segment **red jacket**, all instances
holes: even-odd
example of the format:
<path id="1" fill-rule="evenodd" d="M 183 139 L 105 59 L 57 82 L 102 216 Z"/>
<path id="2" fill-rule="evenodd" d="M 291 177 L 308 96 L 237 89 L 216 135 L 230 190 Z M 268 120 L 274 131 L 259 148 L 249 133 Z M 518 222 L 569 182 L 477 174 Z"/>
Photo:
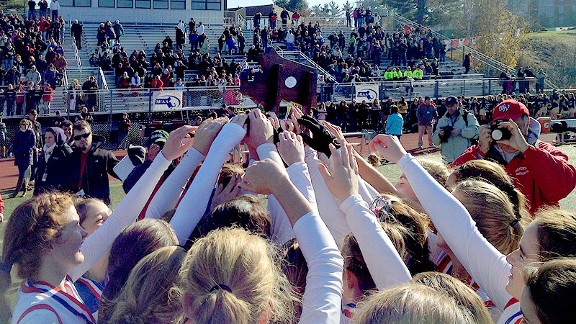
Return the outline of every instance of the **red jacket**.
<path id="1" fill-rule="evenodd" d="M 568 163 L 568 156 L 564 153 L 552 145 L 538 140 L 534 146 L 530 146 L 529 149 L 513 158 L 508 164 L 503 160 L 497 150 L 493 149 L 489 150 L 485 157 L 478 149 L 476 145 L 469 148 L 458 158 L 450 166 L 457 166 L 463 164 L 468 161 L 481 158 L 492 159 L 504 166 L 507 173 L 513 178 L 515 185 L 527 198 L 531 214 L 534 215 L 539 208 L 546 206 L 558 206 L 558 202 L 569 194 L 576 187 L 576 168 L 572 165 Z"/>
<path id="2" fill-rule="evenodd" d="M 43 91 L 43 101 L 46 102 L 52 102 L 53 100 L 53 96 L 55 92 L 51 87 L 47 86 L 46 86 Z"/>
<path id="3" fill-rule="evenodd" d="M 153 90 L 157 90 L 162 91 L 163 89 L 163 82 L 161 80 L 157 79 L 153 79 L 151 82 L 151 87 Z"/>

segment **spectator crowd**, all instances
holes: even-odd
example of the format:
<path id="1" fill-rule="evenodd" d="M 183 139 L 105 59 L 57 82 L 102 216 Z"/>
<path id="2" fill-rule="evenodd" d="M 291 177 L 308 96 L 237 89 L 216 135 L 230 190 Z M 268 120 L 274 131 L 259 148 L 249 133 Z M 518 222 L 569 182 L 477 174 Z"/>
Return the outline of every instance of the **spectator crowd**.
<path id="1" fill-rule="evenodd" d="M 0 117 L 6 109 L 6 116 L 23 115 L 33 109 L 40 110 L 44 113 L 49 113 L 50 105 L 56 88 L 62 85 L 62 77 L 67 64 L 61 44 L 64 36 L 65 23 L 61 16 L 49 17 L 43 4 L 47 1 L 40 1 L 41 7 L 38 13 L 29 11 L 27 19 L 23 19 L 20 15 L 0 13 L 0 86 Z M 51 10 L 54 15 L 58 10 Z"/>

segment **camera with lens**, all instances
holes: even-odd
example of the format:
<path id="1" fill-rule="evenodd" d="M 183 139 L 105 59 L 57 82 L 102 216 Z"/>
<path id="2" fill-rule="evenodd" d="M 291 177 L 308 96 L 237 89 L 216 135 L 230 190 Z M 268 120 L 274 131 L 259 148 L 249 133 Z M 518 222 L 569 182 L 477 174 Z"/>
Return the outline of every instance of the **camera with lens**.
<path id="1" fill-rule="evenodd" d="M 442 127 L 439 129 L 443 130 L 443 136 L 440 132 L 439 134 L 439 137 L 442 143 L 447 142 L 451 136 L 451 134 L 454 128 L 451 126 L 447 125 L 447 126 Z"/>
<path id="2" fill-rule="evenodd" d="M 500 127 L 500 122 L 496 122 L 491 125 L 491 138 L 495 141 L 507 140 L 511 138 L 512 134 L 509 129 L 502 127 Z"/>

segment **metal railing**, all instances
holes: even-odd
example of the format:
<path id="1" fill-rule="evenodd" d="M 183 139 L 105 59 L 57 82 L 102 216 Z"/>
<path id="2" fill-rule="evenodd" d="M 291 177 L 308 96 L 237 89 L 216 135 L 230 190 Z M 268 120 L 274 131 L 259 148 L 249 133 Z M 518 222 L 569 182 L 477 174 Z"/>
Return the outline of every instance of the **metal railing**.
<path id="1" fill-rule="evenodd" d="M 429 80 L 407 81 L 388 81 L 376 82 L 378 84 L 379 99 L 390 98 L 394 100 L 398 100 L 402 97 L 409 99 L 428 96 L 437 99 L 449 96 L 482 97 L 490 95 L 498 95 L 504 93 L 510 93 L 519 94 L 520 84 L 534 89 L 534 78 L 530 78 L 503 80 L 495 78 L 469 79 L 445 79 Z M 375 82 L 358 82 L 354 83 L 344 83 L 329 85 L 323 85 L 320 94 L 319 102 L 331 101 L 336 102 L 343 100 L 348 101 L 365 99 L 356 97 L 356 87 L 368 84 L 374 84 Z M 504 85 L 503 81 L 513 82 Z"/>
<path id="2" fill-rule="evenodd" d="M 98 70 L 99 73 L 98 73 L 101 86 L 104 90 L 109 90 L 108 84 L 104 72 L 101 68 L 98 68 L 99 72 Z"/>
<path id="3" fill-rule="evenodd" d="M 136 89 L 102 89 L 86 94 L 80 93 L 76 107 L 78 111 L 84 106 L 88 107 L 90 111 L 96 114 L 110 114 L 126 112 L 151 112 L 183 110 L 192 108 L 197 109 L 219 109 L 223 104 L 232 105 L 236 107 L 243 108 L 255 107 L 257 105 L 251 100 L 242 96 L 239 91 L 239 87 L 190 87 L 182 89 L 170 88 L 165 88 L 161 91 L 140 88 Z M 163 108 L 155 104 L 153 100 L 155 94 L 175 94 L 171 91 L 181 91 L 181 108 L 178 109 L 172 108 L 165 104 Z"/>
<path id="4" fill-rule="evenodd" d="M 313 68 L 317 70 L 319 74 L 324 75 L 326 81 L 336 81 L 335 77 L 328 72 L 315 62 L 309 57 L 300 51 L 291 51 L 285 50 L 277 45 L 274 47 L 278 54 L 284 58 L 300 63 Z"/>

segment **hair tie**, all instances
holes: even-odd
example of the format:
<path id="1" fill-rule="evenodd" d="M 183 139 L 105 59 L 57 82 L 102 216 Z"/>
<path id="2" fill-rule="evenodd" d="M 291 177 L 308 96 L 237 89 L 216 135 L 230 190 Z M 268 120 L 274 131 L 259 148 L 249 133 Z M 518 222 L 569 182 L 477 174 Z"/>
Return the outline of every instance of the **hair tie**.
<path id="1" fill-rule="evenodd" d="M 511 227 L 515 227 L 519 222 L 519 221 L 520 220 L 516 219 L 512 221 L 511 220 L 510 225 Z"/>
<path id="2" fill-rule="evenodd" d="M 220 289 L 225 290 L 231 293 L 232 293 L 232 291 L 230 287 L 226 285 L 222 284 L 217 284 L 211 288 L 210 291 L 211 293 L 212 291 Z"/>

